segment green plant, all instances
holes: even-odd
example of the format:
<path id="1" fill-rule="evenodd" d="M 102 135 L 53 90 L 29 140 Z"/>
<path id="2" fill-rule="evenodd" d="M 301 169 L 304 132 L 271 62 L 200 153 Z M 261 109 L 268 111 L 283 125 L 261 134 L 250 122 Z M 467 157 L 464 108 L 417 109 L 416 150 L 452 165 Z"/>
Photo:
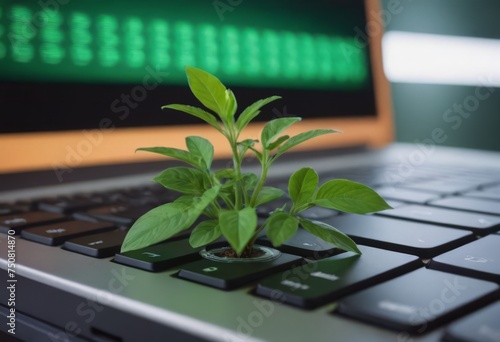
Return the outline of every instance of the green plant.
<path id="1" fill-rule="evenodd" d="M 198 221 L 191 233 L 189 241 L 192 247 L 203 246 L 223 236 L 239 256 L 248 255 L 259 234 L 266 228 L 266 234 L 274 246 L 278 246 L 294 235 L 300 225 L 312 234 L 345 250 L 360 253 L 355 243 L 342 232 L 324 223 L 309 220 L 300 216 L 301 212 L 314 206 L 334 209 L 350 213 L 362 214 L 391 208 L 376 192 L 364 185 L 344 179 L 330 180 L 318 187 L 318 174 L 311 168 L 305 167 L 292 174 L 289 180 L 288 191 L 292 206 L 276 208 L 263 224 L 259 224 L 256 208 L 281 197 L 285 193 L 280 189 L 265 185 L 268 172 L 272 164 L 287 151 L 309 139 L 322 135 L 338 132 L 330 129 L 311 130 L 294 136 L 281 135 L 284 130 L 302 119 L 298 117 L 277 118 L 266 123 L 261 133 L 260 140 L 248 139 L 239 141 L 240 134 L 253 119 L 258 116 L 263 106 L 281 97 L 274 96 L 256 101 L 236 117 L 237 103 L 233 92 L 225 87 L 216 77 L 202 70 L 191 67 L 185 67 L 190 89 L 197 99 L 217 116 L 201 108 L 179 104 L 166 105 L 161 109 L 174 109 L 197 117 L 215 128 L 227 139 L 232 151 L 232 168 L 212 171 L 211 166 L 214 154 L 213 144 L 199 136 L 186 137 L 187 150 L 165 147 L 138 148 L 138 150 L 156 153 L 177 159 L 189 165 L 189 167 L 170 167 L 153 179 L 166 188 L 183 194 L 173 202 L 156 207 L 140 217 L 130 229 L 122 245 L 122 252 L 141 248 L 162 241 L 190 228 Z M 252 152 L 260 163 L 261 169 L 260 175 L 242 172 L 243 156 Z"/>

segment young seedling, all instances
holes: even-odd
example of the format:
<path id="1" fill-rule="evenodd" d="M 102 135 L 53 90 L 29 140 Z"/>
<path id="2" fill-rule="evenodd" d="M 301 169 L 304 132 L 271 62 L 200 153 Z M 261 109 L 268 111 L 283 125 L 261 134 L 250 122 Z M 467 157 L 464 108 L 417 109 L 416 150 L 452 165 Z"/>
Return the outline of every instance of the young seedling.
<path id="1" fill-rule="evenodd" d="M 158 206 L 140 217 L 130 229 L 122 245 L 121 252 L 142 248 L 162 241 L 190 228 L 197 223 L 191 233 L 189 241 L 192 247 L 204 246 L 224 236 L 238 257 L 250 257 L 256 238 L 265 228 L 267 236 L 276 248 L 295 234 L 300 227 L 343 250 L 361 253 L 354 242 L 342 232 L 326 224 L 301 217 L 300 213 L 314 206 L 338 210 L 349 213 L 363 214 L 391 208 L 375 191 L 359 183 L 343 179 L 330 180 L 318 186 L 319 178 L 314 169 L 307 167 L 301 168 L 291 175 L 288 184 L 288 194 L 291 206 L 277 207 L 263 223 L 259 224 L 256 208 L 284 196 L 284 190 L 266 185 L 266 181 L 271 165 L 287 151 L 308 140 L 323 135 L 338 132 L 331 129 L 320 129 L 304 132 L 291 137 L 282 133 L 290 126 L 300 121 L 299 117 L 277 118 L 266 123 L 259 139 L 239 139 L 242 132 L 251 121 L 258 116 L 263 106 L 281 97 L 273 96 L 256 101 L 237 116 L 237 101 L 232 91 L 224 86 L 216 77 L 205 71 L 192 67 L 186 67 L 189 86 L 193 94 L 210 112 L 201 108 L 180 104 L 165 105 L 161 109 L 174 109 L 199 118 L 215 128 L 227 139 L 232 152 L 232 167 L 215 171 L 211 169 L 215 149 L 210 141 L 198 136 L 187 136 L 186 141 L 187 150 L 165 147 L 141 148 L 137 150 L 157 153 L 182 161 L 189 166 L 171 167 L 161 172 L 154 180 L 169 189 L 182 194 L 175 201 Z M 260 162 L 261 174 L 243 173 L 242 166 L 244 156 L 251 152 Z"/>

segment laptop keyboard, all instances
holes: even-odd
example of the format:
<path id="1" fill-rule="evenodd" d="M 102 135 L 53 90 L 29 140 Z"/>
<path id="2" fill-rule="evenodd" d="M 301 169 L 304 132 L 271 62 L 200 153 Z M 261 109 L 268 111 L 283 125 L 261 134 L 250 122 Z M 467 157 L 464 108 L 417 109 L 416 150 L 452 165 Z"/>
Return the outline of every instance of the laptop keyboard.
<path id="1" fill-rule="evenodd" d="M 352 215 L 321 208 L 314 208 L 303 213 L 305 217 L 323 221 L 343 231 L 360 245 L 362 256 L 342 251 L 302 230 L 279 247 L 282 256 L 270 262 L 250 264 L 243 268 L 238 264 L 214 262 L 200 258 L 199 249 L 192 249 L 188 244 L 189 230 L 162 243 L 134 251 L 119 253 L 127 229 L 143 214 L 158 205 L 176 199 L 175 194 L 154 184 L 135 188 L 0 204 L 0 231 L 4 233 L 11 230 L 24 239 L 88 256 L 151 272 L 164 272 L 176 267 L 175 277 L 226 291 L 248 286 L 252 289 L 247 295 L 268 298 L 306 311 L 337 302 L 336 308 L 331 314 L 412 335 L 424 334 L 438 327 L 443 327 L 446 341 L 465 340 L 477 329 L 496 328 L 500 306 L 500 248 L 500 175 L 492 171 L 452 170 L 440 167 L 421 167 L 389 185 L 387 175 L 394 174 L 395 169 L 378 167 L 343 170 L 321 175 L 321 179 L 345 178 L 361 182 L 375 188 L 395 209 L 371 215 Z M 279 203 L 258 210 L 263 220 L 276 205 L 284 205 L 287 199 L 280 199 Z M 286 187 L 286 180 L 274 179 L 272 186 Z M 272 245 L 263 235 L 257 242 L 265 246 Z M 219 240 L 214 246 L 223 244 Z"/>

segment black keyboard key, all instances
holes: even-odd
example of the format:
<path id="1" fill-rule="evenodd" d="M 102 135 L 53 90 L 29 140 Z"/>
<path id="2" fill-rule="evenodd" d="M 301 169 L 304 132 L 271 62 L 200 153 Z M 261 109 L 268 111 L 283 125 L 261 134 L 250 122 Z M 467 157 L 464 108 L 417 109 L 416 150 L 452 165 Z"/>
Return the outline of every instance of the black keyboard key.
<path id="1" fill-rule="evenodd" d="M 386 203 L 393 208 L 398 208 L 398 207 L 406 205 L 406 203 L 404 202 L 399 201 L 395 200 L 388 199 L 387 198 Z"/>
<path id="2" fill-rule="evenodd" d="M 2 203 L 0 203 L 0 216 L 5 215 L 10 215 L 15 214 L 21 212 L 17 207 L 8 204 Z"/>
<path id="3" fill-rule="evenodd" d="M 201 248 L 192 248 L 187 239 L 162 243 L 136 250 L 116 254 L 114 260 L 115 262 L 148 271 L 156 272 L 166 270 L 172 267 L 195 260 L 200 258 L 199 251 L 200 253 Z"/>
<path id="4" fill-rule="evenodd" d="M 115 228 L 111 223 L 103 222 L 72 221 L 71 221 L 66 221 L 58 223 L 40 226 L 25 229 L 21 231 L 21 236 L 26 239 L 48 245 L 54 246 L 62 244 L 65 241 L 72 238 L 114 229 Z"/>
<path id="5" fill-rule="evenodd" d="M 324 305 L 341 297 L 418 268 L 423 265 L 418 257 L 360 245 L 359 247 L 363 254 L 359 255 L 351 252 L 344 253 L 271 276 L 260 281 L 256 289 L 258 295 L 269 297 L 274 300 L 305 308 L 312 308 Z"/>
<path id="6" fill-rule="evenodd" d="M 135 205 L 140 205 L 151 204 L 160 205 L 165 203 L 174 201 L 180 194 L 162 187 L 158 188 L 146 187 L 139 187 L 126 190 L 121 193 L 121 199 L 128 203 Z"/>
<path id="7" fill-rule="evenodd" d="M 500 217 L 491 215 L 440 208 L 430 206 L 408 205 L 389 210 L 385 210 L 377 214 L 381 215 L 398 218 L 449 226 L 470 230 L 479 235 L 483 235 L 500 230 Z"/>
<path id="8" fill-rule="evenodd" d="M 92 207 L 95 207 L 101 205 L 100 201 L 92 200 L 91 198 L 78 197 L 74 198 L 65 198 L 45 199 L 38 202 L 38 209 L 42 211 L 46 211 L 55 213 L 66 214 L 73 213 L 73 212 L 86 210 Z"/>
<path id="9" fill-rule="evenodd" d="M 355 242 L 375 247 L 406 253 L 417 255 L 423 258 L 428 258 L 464 244 L 474 239 L 473 233 L 467 231 L 427 224 L 401 220 L 369 215 L 342 215 L 326 221 L 329 224 L 349 235 Z"/>
<path id="10" fill-rule="evenodd" d="M 451 324 L 447 329 L 445 334 L 444 341 L 477 342 L 500 342 L 500 336 L 499 322 L 500 312 L 500 300 L 484 308 L 470 314 Z"/>
<path id="11" fill-rule="evenodd" d="M 285 197 L 283 197 L 278 199 L 264 204 L 260 206 L 256 209 L 259 217 L 269 217 L 272 212 L 278 208 L 285 206 L 288 208 L 292 207 L 291 206 L 291 201 Z"/>
<path id="12" fill-rule="evenodd" d="M 500 184 L 496 183 L 498 184 L 493 184 L 485 186 L 482 187 L 483 190 L 490 191 L 498 193 L 500 192 Z"/>
<path id="13" fill-rule="evenodd" d="M 21 230 L 29 227 L 61 221 L 68 219 L 66 216 L 60 214 L 44 212 L 35 211 L 33 212 L 29 212 L 3 216 L 0 219 L 0 232 L 6 233 L 10 230 L 14 230 L 16 234 L 20 234 Z"/>
<path id="14" fill-rule="evenodd" d="M 299 213 L 299 217 L 300 216 L 307 219 L 314 220 L 321 220 L 338 215 L 339 213 L 338 211 L 326 208 L 318 207 L 313 207 Z"/>
<path id="15" fill-rule="evenodd" d="M 303 229 L 298 229 L 294 235 L 280 246 L 276 248 L 286 253 L 297 255 L 311 259 L 320 259 L 332 256 L 343 252 L 342 250 L 338 249 L 336 245 L 327 242 L 315 236 Z M 258 244 L 272 247 L 272 244 L 266 236 L 263 236 L 258 239 Z"/>
<path id="16" fill-rule="evenodd" d="M 332 179 L 334 178 L 339 179 L 339 178 L 352 180 L 353 181 L 359 182 L 368 186 L 374 187 L 380 184 L 384 184 L 387 180 L 386 174 L 387 170 L 382 168 L 373 167 L 367 168 L 361 168 L 357 168 L 338 170 L 331 172 L 326 173 L 322 175 L 322 178 Z"/>
<path id="17" fill-rule="evenodd" d="M 476 184 L 468 182 L 461 182 L 452 180 L 444 179 L 439 180 L 433 180 L 421 182 L 409 183 L 405 183 L 401 185 L 401 187 L 415 190 L 420 191 L 429 192 L 441 195 L 446 195 L 458 193 L 473 190 L 480 184 Z"/>
<path id="18" fill-rule="evenodd" d="M 414 334 L 423 334 L 448 321 L 471 310 L 476 309 L 493 301 L 499 288 L 498 284 L 477 279 L 421 268 L 344 298 L 339 303 L 337 310 L 339 314 L 384 327 Z"/>
<path id="19" fill-rule="evenodd" d="M 86 220 L 90 219 L 106 221 L 112 222 L 119 225 L 126 226 L 130 226 L 140 217 L 147 212 L 155 207 L 155 205 L 149 204 L 136 206 L 126 203 L 117 203 L 95 208 L 83 213 L 75 213 L 74 217 L 78 219 Z"/>
<path id="20" fill-rule="evenodd" d="M 468 197 L 472 197 L 485 199 L 492 200 L 500 201 L 500 191 L 499 191 L 498 191 L 478 190 L 480 191 L 473 191 L 465 193 L 463 195 Z"/>
<path id="21" fill-rule="evenodd" d="M 120 249 L 127 232 L 126 230 L 115 230 L 81 237 L 65 241 L 63 247 L 64 249 L 97 258 L 105 258 L 114 256 L 117 253 L 119 253 Z"/>
<path id="22" fill-rule="evenodd" d="M 484 199 L 465 197 L 449 197 L 429 202 L 429 204 L 435 206 L 445 207 L 453 209 L 463 210 L 483 213 L 496 215 L 500 215 L 500 203 L 497 201 L 493 201 Z"/>
<path id="23" fill-rule="evenodd" d="M 439 198 L 439 195 L 433 193 L 413 190 L 409 189 L 394 187 L 385 187 L 381 188 L 377 188 L 376 191 L 380 195 L 385 199 L 390 199 L 397 200 L 405 202 L 417 203 L 424 204 L 429 201 L 434 200 Z"/>
<path id="24" fill-rule="evenodd" d="M 225 290 L 231 290 L 257 280 L 267 275 L 303 264 L 303 259 L 298 256 L 282 253 L 279 257 L 271 261 L 265 262 L 256 262 L 243 264 L 239 263 L 233 263 L 219 262 L 203 259 L 183 266 L 177 275 L 181 278 L 204 284 L 213 287 Z"/>
<path id="25" fill-rule="evenodd" d="M 429 263 L 429 267 L 435 269 L 483 279 L 493 281 L 500 283 L 500 235 L 490 235 L 433 258 Z"/>

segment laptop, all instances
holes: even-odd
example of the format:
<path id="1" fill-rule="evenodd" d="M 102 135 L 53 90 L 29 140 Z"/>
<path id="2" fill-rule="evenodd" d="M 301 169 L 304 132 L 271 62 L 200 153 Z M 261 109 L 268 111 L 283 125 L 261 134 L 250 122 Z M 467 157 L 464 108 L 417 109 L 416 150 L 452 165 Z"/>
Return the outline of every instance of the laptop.
<path id="1" fill-rule="evenodd" d="M 167 1 L 76 2 L 58 1 L 0 1 L 0 104 L 3 110 L 0 131 L 0 244 L 2 340 L 35 341 L 498 341 L 500 210 L 500 154 L 493 152 L 443 147 L 439 130 L 417 144 L 394 143 L 390 90 L 382 68 L 381 38 L 385 24 L 377 1 L 280 1 L 252 3 L 244 1 Z M 329 210 L 307 212 L 308 217 L 328 223 L 349 235 L 361 247 L 362 255 L 341 251 L 301 230 L 281 246 L 278 266 L 263 263 L 246 268 L 233 264 L 212 263 L 188 247 L 186 235 L 138 251 L 120 253 L 121 240 L 135 220 L 153 207 L 172 200 L 172 193 L 150 181 L 157 173 L 177 162 L 134 151 L 139 147 L 164 146 L 184 148 L 187 135 L 200 135 L 216 143 L 216 168 L 227 166 L 229 151 L 215 131 L 193 118 L 159 109 L 169 103 L 197 104 L 187 85 L 184 68 L 188 64 L 216 74 L 237 96 L 240 110 L 260 98 L 278 94 L 284 98 L 264 108 L 262 120 L 298 115 L 305 119 L 287 132 L 291 135 L 315 128 L 335 128 L 344 133 L 317 138 L 280 160 L 270 174 L 269 184 L 283 186 L 292 172 L 306 165 L 316 168 L 321 181 L 342 177 L 372 186 L 394 209 L 368 215 L 345 214 Z M 248 126 L 248 137 L 257 137 L 264 124 L 261 120 Z M 255 160 L 245 159 L 246 170 L 258 171 Z"/>

